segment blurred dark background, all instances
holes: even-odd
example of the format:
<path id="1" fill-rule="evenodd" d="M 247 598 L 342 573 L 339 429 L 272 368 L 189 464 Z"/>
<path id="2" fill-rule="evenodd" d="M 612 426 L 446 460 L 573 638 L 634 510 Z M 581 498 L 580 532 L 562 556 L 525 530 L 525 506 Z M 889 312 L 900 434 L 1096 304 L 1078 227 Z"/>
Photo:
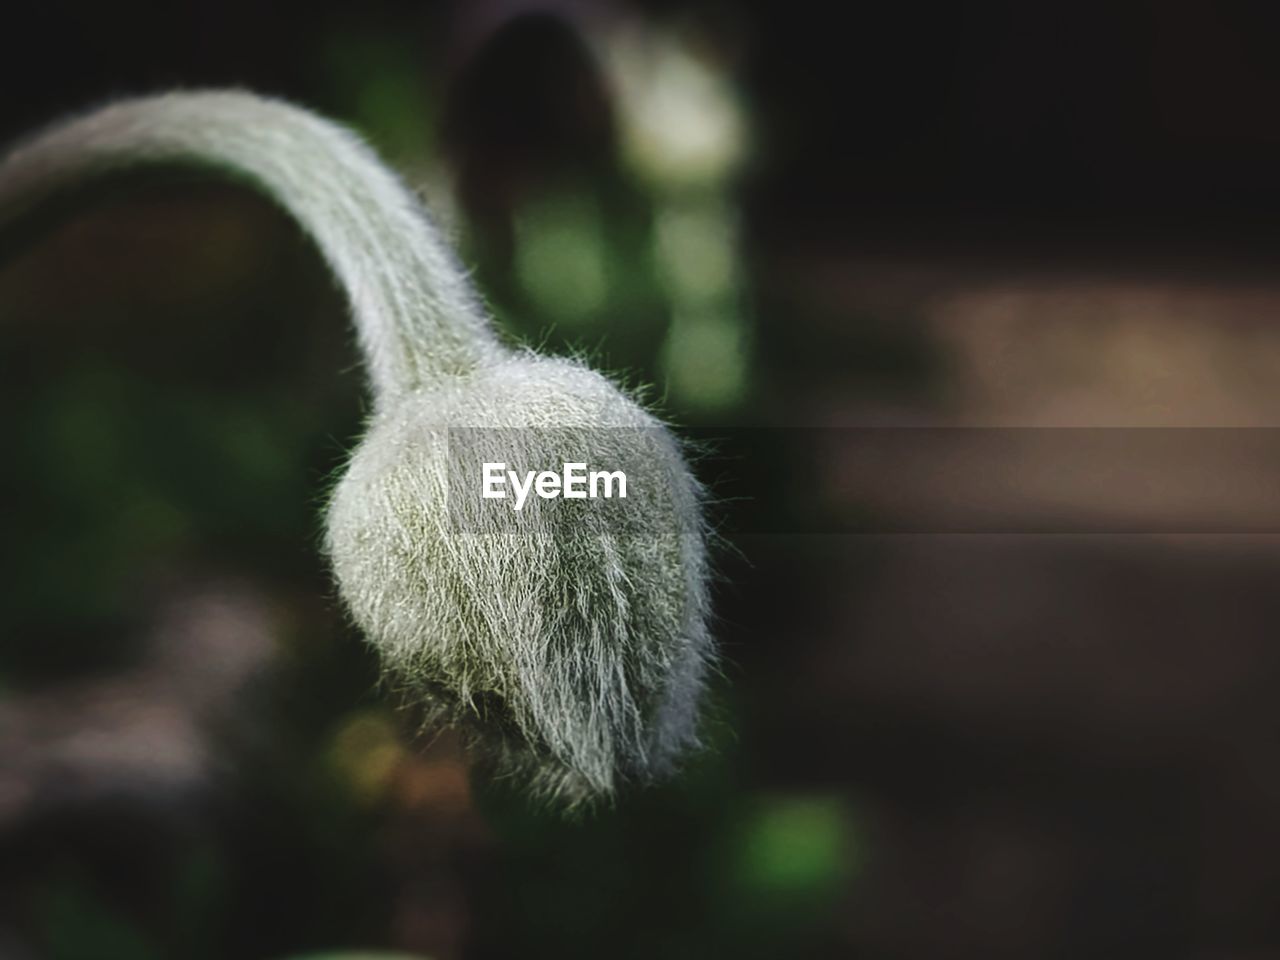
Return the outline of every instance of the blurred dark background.
<path id="1" fill-rule="evenodd" d="M 592 360 L 651 393 L 675 425 L 721 443 L 700 467 L 724 529 L 716 627 L 727 658 L 708 705 L 707 746 L 674 781 L 569 821 L 473 774 L 451 735 L 424 740 L 378 691 L 375 662 L 342 616 L 318 550 L 323 497 L 367 410 L 343 304 L 314 254 L 284 216 L 256 197 L 193 177 L 120 185 L 17 248 L 0 245 L 3 643 L 0 647 L 0 958 L 280 958 L 374 951 L 426 956 L 1262 957 L 1280 954 L 1280 540 L 1262 524 L 1180 534 L 1180 513 L 1132 478 L 1026 487 L 1042 517 L 1107 517 L 1101 534 L 846 535 L 848 515 L 923 514 L 955 494 L 953 476 L 925 464 L 905 485 L 850 480 L 828 446 L 869 427 L 1270 429 L 1279 426 L 1280 255 L 1280 8 L 1264 3 L 849 5 L 503 2 L 315 4 L 297 9 L 229 1 L 149 7 L 48 2 L 7 11 L 0 35 L 0 141 L 116 96 L 180 87 L 236 85 L 293 99 L 357 128 L 425 195 L 511 337 Z M 1002 503 L 978 466 L 968 508 Z"/>

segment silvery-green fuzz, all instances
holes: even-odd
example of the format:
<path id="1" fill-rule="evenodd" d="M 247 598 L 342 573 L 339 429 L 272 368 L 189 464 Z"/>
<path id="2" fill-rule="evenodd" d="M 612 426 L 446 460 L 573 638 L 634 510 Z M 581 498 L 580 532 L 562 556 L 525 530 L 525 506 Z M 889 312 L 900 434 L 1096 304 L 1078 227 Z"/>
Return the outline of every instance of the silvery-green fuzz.
<path id="1" fill-rule="evenodd" d="M 423 708 L 430 722 L 457 725 L 505 772 L 519 774 L 533 791 L 572 803 L 609 795 L 622 783 L 662 775 L 695 742 L 700 688 L 715 651 L 707 629 L 707 569 L 698 488 L 672 435 L 611 382 L 580 364 L 503 347 L 462 270 L 410 190 L 352 133 L 297 106 L 239 91 L 176 93 L 122 101 L 53 125 L 17 146 L 0 163 L 0 232 L 87 182 L 123 171 L 179 165 L 198 168 L 258 190 L 294 217 L 329 265 L 349 300 L 375 403 L 370 423 L 330 500 L 326 541 L 342 599 L 380 656 L 392 683 Z M 632 478 L 626 499 L 601 504 L 534 499 L 521 511 L 479 496 L 480 464 L 492 460 L 536 470 L 578 460 L 603 469 L 626 469 Z"/>

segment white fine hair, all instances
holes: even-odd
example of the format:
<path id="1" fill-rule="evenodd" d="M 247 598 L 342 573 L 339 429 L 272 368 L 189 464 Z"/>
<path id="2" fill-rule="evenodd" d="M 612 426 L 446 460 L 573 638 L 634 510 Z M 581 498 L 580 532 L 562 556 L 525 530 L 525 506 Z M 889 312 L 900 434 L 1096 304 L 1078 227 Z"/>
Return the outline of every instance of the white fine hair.
<path id="1" fill-rule="evenodd" d="M 0 232 L 39 210 L 46 202 L 112 173 L 166 166 L 197 167 L 262 192 L 297 221 L 330 266 L 349 302 L 375 401 L 374 416 L 328 503 L 326 545 L 342 599 L 385 665 L 389 683 L 422 709 L 428 723 L 459 726 L 502 772 L 519 774 L 534 792 L 572 804 L 611 795 L 619 785 L 665 774 L 696 740 L 698 704 L 715 649 L 708 631 L 707 565 L 700 491 L 671 432 L 615 384 L 576 361 L 548 358 L 503 346 L 461 268 L 411 191 L 352 132 L 296 106 L 242 91 L 174 93 L 122 101 L 55 124 L 16 147 L 0 163 Z M 486 459 L 538 466 L 575 460 L 635 472 L 626 500 L 614 501 L 607 511 L 582 503 L 535 503 L 517 513 L 480 500 L 462 466 Z"/>

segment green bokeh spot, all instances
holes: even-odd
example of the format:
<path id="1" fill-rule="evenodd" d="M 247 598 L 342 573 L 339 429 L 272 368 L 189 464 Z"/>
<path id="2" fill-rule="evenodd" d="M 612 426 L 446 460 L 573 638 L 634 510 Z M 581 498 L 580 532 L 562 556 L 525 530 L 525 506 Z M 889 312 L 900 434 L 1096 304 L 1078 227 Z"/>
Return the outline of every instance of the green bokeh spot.
<path id="1" fill-rule="evenodd" d="M 159 955 L 134 923 L 114 911 L 93 889 L 78 878 L 62 877 L 54 881 L 41 898 L 39 910 L 46 956 L 52 960 L 80 960 L 91 957 L 97 960 L 159 960 Z"/>
<path id="2" fill-rule="evenodd" d="M 851 850 L 849 823 L 841 803 L 835 798 L 773 798 L 761 804 L 748 820 L 744 831 L 739 878 L 744 888 L 763 894 L 811 894 L 830 888 L 842 880 L 849 870 L 848 856 Z"/>
<path id="3" fill-rule="evenodd" d="M 605 245 L 605 231 L 599 207 L 590 195 L 583 193 L 557 195 L 526 204 L 517 223 L 517 272 L 524 290 L 539 310 L 561 324 L 602 321 L 609 294 Z"/>

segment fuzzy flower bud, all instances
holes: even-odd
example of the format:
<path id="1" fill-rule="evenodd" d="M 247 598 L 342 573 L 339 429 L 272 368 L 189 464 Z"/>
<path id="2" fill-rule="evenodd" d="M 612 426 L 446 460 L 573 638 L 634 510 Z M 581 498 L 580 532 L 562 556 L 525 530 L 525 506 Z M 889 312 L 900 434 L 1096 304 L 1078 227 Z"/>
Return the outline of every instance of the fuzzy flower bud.
<path id="1" fill-rule="evenodd" d="M 663 775 L 696 739 L 698 697 L 715 652 L 707 630 L 707 574 L 699 489 L 667 428 L 608 380 L 577 362 L 512 351 L 502 345 L 457 263 L 411 192 L 351 133 L 298 107 L 242 92 L 192 92 L 123 101 L 53 126 L 16 148 L 0 164 L 0 233 L 39 213 L 47 201 L 115 172 L 176 165 L 200 168 L 258 189 L 294 217 L 332 269 L 348 298 L 374 395 L 375 413 L 329 503 L 326 543 L 341 597 L 384 663 L 390 682 L 424 710 L 430 723 L 458 725 L 503 772 L 520 774 L 535 793 L 573 803 L 609 795 L 622 783 Z M 631 482 L 626 498 L 610 502 L 547 500 L 543 489 L 519 509 L 482 495 L 483 468 L 498 463 L 537 469 L 576 462 L 624 472 Z"/>

